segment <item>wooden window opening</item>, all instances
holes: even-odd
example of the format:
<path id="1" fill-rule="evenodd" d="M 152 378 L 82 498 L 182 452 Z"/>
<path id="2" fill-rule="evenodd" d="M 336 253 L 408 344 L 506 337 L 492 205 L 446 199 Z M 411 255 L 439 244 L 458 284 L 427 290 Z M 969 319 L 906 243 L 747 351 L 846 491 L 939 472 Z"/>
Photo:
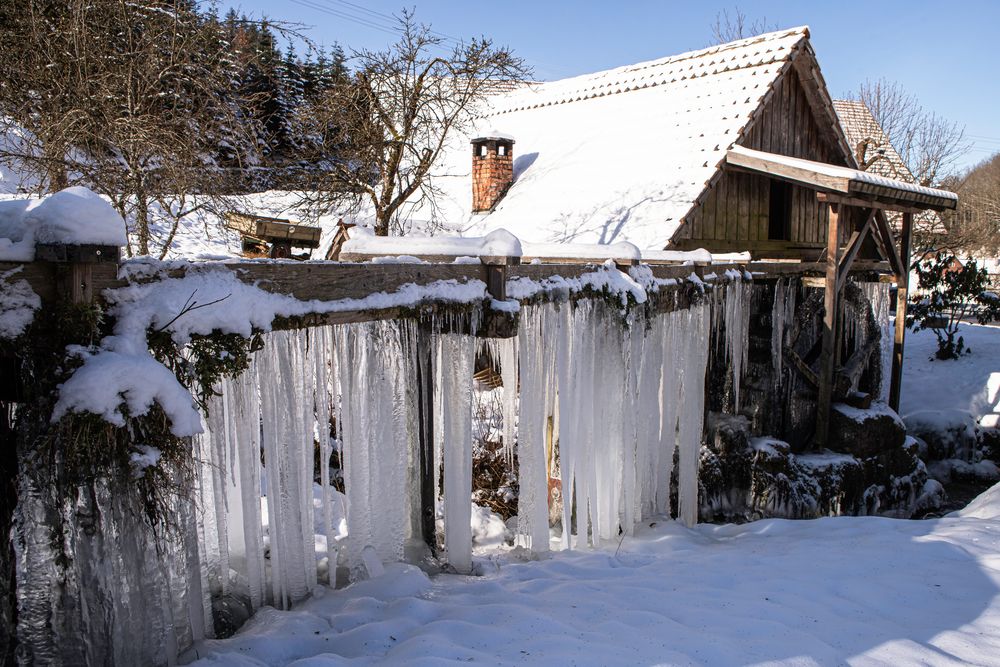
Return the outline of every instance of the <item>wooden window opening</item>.
<path id="1" fill-rule="evenodd" d="M 768 231 L 768 240 L 791 241 L 791 220 L 792 186 L 785 181 L 770 179 L 769 204 Z"/>

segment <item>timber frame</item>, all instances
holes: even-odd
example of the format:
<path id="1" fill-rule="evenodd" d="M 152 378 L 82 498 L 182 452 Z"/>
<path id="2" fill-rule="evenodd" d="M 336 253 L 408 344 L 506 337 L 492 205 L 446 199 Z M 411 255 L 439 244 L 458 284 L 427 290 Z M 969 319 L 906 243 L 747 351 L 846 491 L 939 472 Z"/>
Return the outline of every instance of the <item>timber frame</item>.
<path id="1" fill-rule="evenodd" d="M 561 258 L 553 263 L 522 263 L 522 257 L 481 257 L 479 263 L 454 263 L 454 257 L 434 257 L 438 263 L 384 264 L 362 262 L 266 262 L 170 263 L 154 274 L 120 272 L 118 247 L 38 247 L 34 263 L 0 263 L 0 273 L 7 272 L 26 282 L 40 298 L 42 309 L 65 303 L 103 305 L 105 290 L 183 276 L 188 272 L 229 272 L 245 283 L 302 301 L 360 300 L 373 293 L 398 291 L 403 285 L 427 285 L 443 280 L 462 282 L 478 280 L 486 285 L 481 322 L 474 332 L 461 317 L 443 326 L 452 332 L 473 333 L 479 337 L 506 338 L 518 335 L 518 314 L 496 304 L 505 301 L 509 304 L 508 281 L 527 279 L 541 282 L 557 277 L 575 279 L 603 265 L 599 258 Z M 420 491 L 420 523 L 422 535 L 432 553 L 436 553 L 434 494 L 435 455 L 432 390 L 434 371 L 431 349 L 431 315 L 455 306 L 430 299 L 411 306 L 317 312 L 299 316 L 275 318 L 271 328 L 275 330 L 419 317 L 420 323 L 414 356 L 417 373 L 417 399 L 421 406 L 418 426 Z M 649 312 L 659 313 L 685 309 L 701 298 L 704 283 L 723 284 L 729 281 L 734 268 L 757 279 L 798 276 L 805 280 L 829 274 L 829 264 L 814 262 L 685 263 L 663 260 L 646 263 L 652 276 L 664 282 L 644 307 Z M 886 263 L 861 260 L 844 266 L 844 272 L 866 280 L 876 280 L 886 272 Z M 602 298 L 598 294 L 583 292 L 568 295 L 558 290 L 518 299 L 523 305 L 548 300 Z M 612 258 L 618 270 L 626 273 L 638 263 L 634 258 Z M 4 400 L 19 400 L 13 387 Z"/>
<path id="2" fill-rule="evenodd" d="M 906 322 L 913 215 L 926 210 L 942 211 L 956 209 L 957 197 L 952 193 L 870 175 L 858 170 L 737 147 L 727 152 L 727 164 L 736 169 L 765 175 L 812 189 L 818 202 L 828 208 L 827 236 L 825 249 L 824 312 L 816 420 L 815 444 L 820 447 L 826 446 L 829 434 L 830 409 L 834 398 L 845 399 L 851 383 L 837 376 L 854 365 L 853 360 L 840 360 L 840 301 L 847 278 L 862 246 L 872 239 L 888 262 L 898 290 L 897 294 L 889 404 L 893 410 L 899 410 Z M 898 243 L 888 224 L 885 211 L 902 212 L 902 226 Z M 845 226 L 843 219 L 848 208 L 857 209 L 862 213 Z"/>

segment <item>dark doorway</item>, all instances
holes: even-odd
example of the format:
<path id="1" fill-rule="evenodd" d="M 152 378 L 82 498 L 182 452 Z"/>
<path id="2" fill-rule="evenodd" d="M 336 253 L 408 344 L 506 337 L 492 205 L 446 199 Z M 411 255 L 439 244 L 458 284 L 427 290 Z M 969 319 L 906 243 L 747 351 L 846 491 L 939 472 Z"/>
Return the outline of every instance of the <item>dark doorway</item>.
<path id="1" fill-rule="evenodd" d="M 770 180 L 768 240 L 791 241 L 791 218 L 792 186 L 785 182 L 777 180 Z"/>

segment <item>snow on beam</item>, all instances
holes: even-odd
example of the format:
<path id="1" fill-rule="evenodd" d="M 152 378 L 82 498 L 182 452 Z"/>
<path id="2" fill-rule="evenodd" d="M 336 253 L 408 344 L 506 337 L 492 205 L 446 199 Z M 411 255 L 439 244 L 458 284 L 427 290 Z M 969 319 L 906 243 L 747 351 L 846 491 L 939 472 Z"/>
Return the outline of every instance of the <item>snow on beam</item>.
<path id="1" fill-rule="evenodd" d="M 804 184 L 813 188 L 856 197 L 865 200 L 870 207 L 873 202 L 890 209 L 896 204 L 920 209 L 951 210 L 956 209 L 958 198 L 955 193 L 889 178 L 861 170 L 755 150 L 734 145 L 726 154 L 726 164 L 742 169 Z"/>

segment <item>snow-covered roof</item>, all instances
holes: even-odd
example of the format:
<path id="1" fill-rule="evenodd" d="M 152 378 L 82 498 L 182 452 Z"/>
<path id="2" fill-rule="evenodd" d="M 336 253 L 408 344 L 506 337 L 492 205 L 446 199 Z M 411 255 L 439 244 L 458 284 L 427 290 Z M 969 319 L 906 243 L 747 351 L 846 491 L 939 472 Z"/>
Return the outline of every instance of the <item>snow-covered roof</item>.
<path id="1" fill-rule="evenodd" d="M 461 209 L 461 218 L 470 220 L 466 233 L 479 234 L 503 227 L 525 241 L 609 243 L 628 240 L 644 249 L 662 249 L 724 159 L 725 155 L 793 54 L 808 37 L 808 27 L 798 27 L 665 58 L 558 81 L 524 87 L 494 98 L 480 125 L 483 130 L 499 127 L 518 141 L 514 157 L 515 182 L 491 214 L 472 215 L 469 139 L 478 135 L 473 131 L 449 153 L 447 173 L 465 175 L 453 179 L 446 188 L 453 204 Z"/>

